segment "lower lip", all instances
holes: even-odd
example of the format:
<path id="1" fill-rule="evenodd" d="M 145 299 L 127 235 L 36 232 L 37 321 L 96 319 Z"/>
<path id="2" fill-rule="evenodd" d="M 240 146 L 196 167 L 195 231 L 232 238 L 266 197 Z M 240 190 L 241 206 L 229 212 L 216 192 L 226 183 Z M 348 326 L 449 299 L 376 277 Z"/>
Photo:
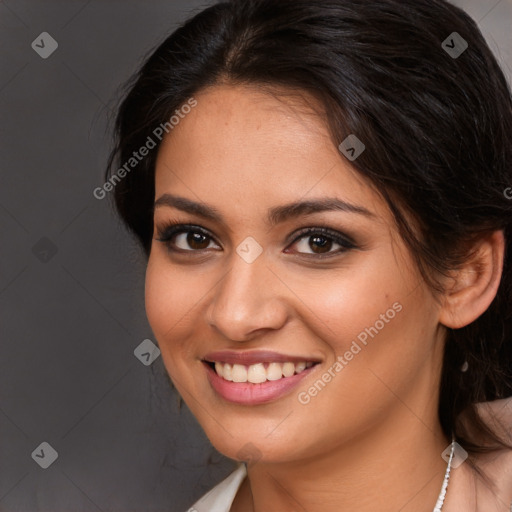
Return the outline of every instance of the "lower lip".
<path id="1" fill-rule="evenodd" d="M 243 383 L 238 383 L 226 380 L 219 376 L 213 368 L 206 363 L 203 362 L 206 368 L 209 381 L 214 390 L 223 398 L 229 402 L 246 405 L 254 405 L 266 403 L 276 400 L 291 391 L 305 377 L 315 368 L 316 364 L 304 370 L 300 373 L 274 381 L 266 381 L 262 383 L 255 384 L 247 382 Z"/>

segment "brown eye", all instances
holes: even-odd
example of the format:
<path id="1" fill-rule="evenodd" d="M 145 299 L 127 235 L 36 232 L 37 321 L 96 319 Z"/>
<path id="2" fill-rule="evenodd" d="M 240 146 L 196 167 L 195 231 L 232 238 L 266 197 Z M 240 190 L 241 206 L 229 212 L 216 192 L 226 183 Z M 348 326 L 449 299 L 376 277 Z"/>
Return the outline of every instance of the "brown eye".
<path id="1" fill-rule="evenodd" d="M 186 238 L 186 242 L 191 248 L 199 250 L 208 248 L 209 241 L 207 236 L 201 233 L 193 232 L 188 232 Z"/>
<path id="2" fill-rule="evenodd" d="M 205 231 L 197 227 L 186 225 L 170 225 L 165 228 L 158 230 L 159 237 L 155 239 L 164 243 L 170 251 L 183 252 L 190 252 L 188 253 L 198 252 L 217 246 L 210 235 Z"/>
<path id="3" fill-rule="evenodd" d="M 309 237 L 309 247 L 316 253 L 323 253 L 328 252 L 332 246 L 332 241 L 326 237 L 322 236 L 316 236 L 312 237 Z"/>
<path id="4" fill-rule="evenodd" d="M 211 242 L 211 238 L 207 235 L 200 232 L 188 230 L 190 231 L 185 231 L 173 235 L 167 243 L 180 250 L 185 251 L 197 251 L 204 250 L 210 247 Z"/>
<path id="5" fill-rule="evenodd" d="M 352 249 L 356 248 L 356 245 L 347 237 L 341 233 L 327 228 L 306 228 L 295 239 L 292 246 L 297 253 L 309 256 L 334 256 Z M 287 250 L 286 252 L 291 252 Z"/>

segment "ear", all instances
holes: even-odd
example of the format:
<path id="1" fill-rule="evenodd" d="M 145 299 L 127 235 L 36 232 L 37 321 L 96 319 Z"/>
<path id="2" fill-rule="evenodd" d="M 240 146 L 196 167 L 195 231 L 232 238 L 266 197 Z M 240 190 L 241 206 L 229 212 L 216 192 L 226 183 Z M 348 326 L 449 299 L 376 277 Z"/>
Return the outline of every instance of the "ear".
<path id="1" fill-rule="evenodd" d="M 449 328 L 455 329 L 463 327 L 474 321 L 488 309 L 495 297 L 501 280 L 505 248 L 505 241 L 503 231 L 496 231 L 491 234 L 481 238 L 475 243 L 467 260 L 462 266 L 454 272 L 451 279 L 452 284 L 446 287 L 439 320 L 441 324 Z"/>

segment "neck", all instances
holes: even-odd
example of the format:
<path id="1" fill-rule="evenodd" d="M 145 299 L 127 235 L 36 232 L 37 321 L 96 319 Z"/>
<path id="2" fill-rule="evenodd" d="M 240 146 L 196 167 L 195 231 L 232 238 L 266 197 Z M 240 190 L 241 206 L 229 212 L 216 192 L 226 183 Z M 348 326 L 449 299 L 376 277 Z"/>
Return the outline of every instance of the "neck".
<path id="1" fill-rule="evenodd" d="M 400 403 L 401 412 L 394 420 L 330 450 L 314 458 L 275 463 L 261 461 L 248 467 L 248 478 L 244 481 L 231 511 L 260 512 L 275 510 L 282 512 L 304 510 L 311 512 L 373 512 L 377 509 L 383 512 L 432 512 L 442 486 L 447 464 L 440 455 L 450 442 L 443 434 L 439 423 L 428 427 Z"/>

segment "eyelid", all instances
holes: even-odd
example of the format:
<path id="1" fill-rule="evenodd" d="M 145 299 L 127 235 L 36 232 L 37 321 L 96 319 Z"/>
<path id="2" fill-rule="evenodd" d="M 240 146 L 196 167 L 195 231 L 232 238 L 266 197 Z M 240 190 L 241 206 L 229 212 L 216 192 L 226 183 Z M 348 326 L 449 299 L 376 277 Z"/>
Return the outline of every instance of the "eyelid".
<path id="1" fill-rule="evenodd" d="M 165 243 L 169 244 L 171 238 L 177 235 L 189 232 L 198 232 L 210 239 L 219 246 L 222 246 L 211 233 L 209 230 L 198 225 L 171 221 L 163 224 L 163 226 L 157 228 L 157 235 L 156 240 Z M 190 250 L 185 252 L 200 252 L 200 250 Z"/>
<path id="2" fill-rule="evenodd" d="M 356 247 L 356 244 L 352 238 L 344 233 L 332 228 L 325 226 L 317 225 L 299 229 L 290 235 L 288 244 L 296 242 L 302 238 L 306 237 L 307 235 L 312 236 L 316 234 L 320 234 L 329 238 L 330 238 L 337 243 L 349 247 Z"/>

